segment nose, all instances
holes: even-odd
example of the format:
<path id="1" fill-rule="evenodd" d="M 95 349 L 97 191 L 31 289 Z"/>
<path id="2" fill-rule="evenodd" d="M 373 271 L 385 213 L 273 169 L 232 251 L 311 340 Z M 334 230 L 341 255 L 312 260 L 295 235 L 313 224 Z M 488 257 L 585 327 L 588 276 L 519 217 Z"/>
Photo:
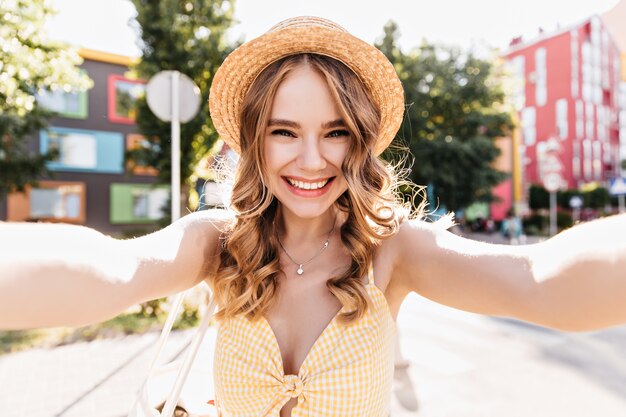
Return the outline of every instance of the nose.
<path id="1" fill-rule="evenodd" d="M 323 170 L 326 166 L 326 159 L 324 158 L 322 145 L 317 137 L 311 136 L 303 139 L 300 144 L 299 154 L 296 162 L 299 169 L 304 171 L 315 172 Z"/>

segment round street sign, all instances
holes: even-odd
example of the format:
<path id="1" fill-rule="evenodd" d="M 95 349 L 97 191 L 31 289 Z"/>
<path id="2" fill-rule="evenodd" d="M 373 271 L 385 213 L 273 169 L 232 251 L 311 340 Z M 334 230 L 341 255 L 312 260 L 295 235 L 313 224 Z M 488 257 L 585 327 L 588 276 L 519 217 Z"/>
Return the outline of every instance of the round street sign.
<path id="1" fill-rule="evenodd" d="M 569 206 L 572 208 L 577 209 L 583 206 L 583 199 L 579 196 L 577 195 L 575 195 L 571 197 L 569 201 Z"/>
<path id="2" fill-rule="evenodd" d="M 161 71 L 152 77 L 148 83 L 146 89 L 147 102 L 150 109 L 157 117 L 163 121 L 172 121 L 172 76 L 175 71 Z M 197 113 L 200 107 L 200 91 L 196 84 L 186 75 L 179 73 L 178 91 L 179 103 L 179 121 L 185 123 L 191 120 Z"/>
<path id="3" fill-rule="evenodd" d="M 558 191 L 561 187 L 563 180 L 560 174 L 552 172 L 545 175 L 543 180 L 544 188 L 549 192 L 554 192 Z"/>
<path id="4" fill-rule="evenodd" d="M 563 171 L 563 166 L 560 155 L 561 146 L 554 137 L 542 142 L 537 145 L 537 157 L 539 172 L 539 177 L 543 184 L 545 189 L 550 192 L 554 192 L 562 188 L 565 182 L 562 175 Z"/>

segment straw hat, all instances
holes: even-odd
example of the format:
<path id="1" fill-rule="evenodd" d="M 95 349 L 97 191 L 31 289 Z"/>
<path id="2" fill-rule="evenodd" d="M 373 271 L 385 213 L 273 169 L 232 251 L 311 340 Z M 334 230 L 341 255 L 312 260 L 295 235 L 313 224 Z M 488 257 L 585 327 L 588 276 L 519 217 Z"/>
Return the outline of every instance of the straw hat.
<path id="1" fill-rule="evenodd" d="M 381 113 L 381 124 L 379 137 L 374 150 L 379 155 L 392 141 L 401 124 L 404 112 L 404 97 L 402 85 L 393 66 L 381 52 L 373 46 L 353 36 L 340 26 L 329 20 L 315 17 L 296 17 L 281 22 L 259 37 L 243 44 L 230 54 L 216 73 L 210 91 L 209 104 L 212 120 L 219 134 L 232 149 L 240 153 L 239 139 L 240 133 L 239 121 L 242 102 L 251 84 L 263 70 L 272 63 L 287 56 L 302 53 L 313 53 L 328 56 L 338 60 L 354 71 L 370 92 Z"/>

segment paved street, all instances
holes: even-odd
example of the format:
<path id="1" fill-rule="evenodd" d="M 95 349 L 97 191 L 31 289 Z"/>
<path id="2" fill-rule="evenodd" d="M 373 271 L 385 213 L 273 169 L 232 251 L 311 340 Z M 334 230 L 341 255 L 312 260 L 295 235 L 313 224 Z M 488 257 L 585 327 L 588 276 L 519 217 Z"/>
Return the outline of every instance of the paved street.
<path id="1" fill-rule="evenodd" d="M 624 417 L 626 411 L 626 326 L 594 333 L 560 333 L 510 320 L 489 318 L 461 312 L 439 306 L 412 294 L 404 303 L 398 319 L 403 353 L 412 364 L 409 371 L 421 406 L 417 415 L 424 417 L 523 417 L 581 417 L 585 416 Z M 393 417 L 415 415 L 404 411 L 395 404 Z"/>

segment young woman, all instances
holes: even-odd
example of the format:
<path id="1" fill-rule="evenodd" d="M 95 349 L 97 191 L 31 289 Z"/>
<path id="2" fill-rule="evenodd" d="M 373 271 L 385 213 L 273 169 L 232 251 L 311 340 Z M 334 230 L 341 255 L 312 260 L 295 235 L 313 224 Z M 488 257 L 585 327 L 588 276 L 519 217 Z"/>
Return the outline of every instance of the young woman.
<path id="1" fill-rule="evenodd" d="M 56 224 L 3 224 L 0 228 L 0 329 L 63 325 L 80 325 L 107 319 L 133 304 L 178 292 L 206 280 L 217 298 L 219 327 L 214 364 L 215 391 L 219 409 L 224 416 L 388 416 L 393 363 L 395 319 L 404 297 L 412 290 L 442 304 L 477 313 L 512 317 L 563 330 L 590 330 L 626 322 L 626 217 L 617 216 L 577 226 L 541 244 L 525 246 L 498 246 L 467 240 L 446 231 L 449 221 L 430 223 L 410 218 L 394 197 L 395 179 L 391 169 L 377 157 L 396 135 L 404 110 L 402 87 L 392 66 L 380 52 L 328 20 L 298 17 L 281 23 L 266 34 L 241 46 L 229 56 L 215 76 L 209 102 L 214 124 L 226 142 L 240 154 L 230 210 L 194 213 L 153 234 L 132 240 L 115 240 L 87 228 Z"/>

